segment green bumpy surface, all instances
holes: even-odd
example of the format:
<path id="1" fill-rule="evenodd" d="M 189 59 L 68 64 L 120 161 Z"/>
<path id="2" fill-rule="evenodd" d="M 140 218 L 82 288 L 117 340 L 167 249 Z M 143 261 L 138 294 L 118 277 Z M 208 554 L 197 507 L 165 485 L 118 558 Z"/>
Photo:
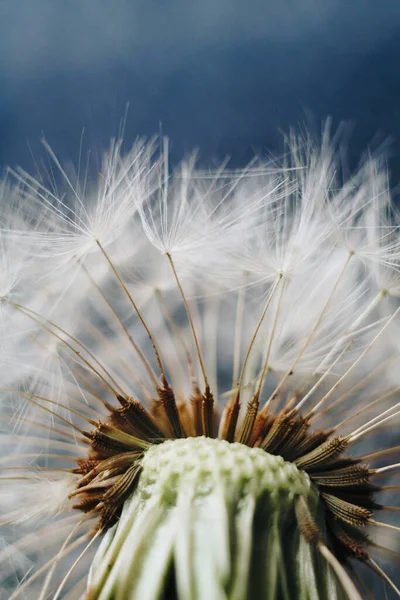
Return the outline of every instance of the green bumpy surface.
<path id="1" fill-rule="evenodd" d="M 309 546 L 298 530 L 294 509 L 295 496 L 301 495 L 305 497 L 313 517 L 323 530 L 323 509 L 317 491 L 306 474 L 293 465 L 260 449 L 210 438 L 198 437 L 167 441 L 148 450 L 142 459 L 142 470 L 137 489 L 125 503 L 119 522 L 107 532 L 94 560 L 89 579 L 88 596 L 89 600 L 282 600 L 342 600 L 345 596 L 330 569 L 318 552 Z"/>

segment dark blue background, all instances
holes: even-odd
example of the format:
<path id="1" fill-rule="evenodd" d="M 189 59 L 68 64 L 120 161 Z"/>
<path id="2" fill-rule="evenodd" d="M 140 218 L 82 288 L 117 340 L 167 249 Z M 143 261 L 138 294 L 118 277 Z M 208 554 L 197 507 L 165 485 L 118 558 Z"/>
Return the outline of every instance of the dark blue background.
<path id="1" fill-rule="evenodd" d="M 230 154 L 235 164 L 244 164 L 256 150 L 279 148 L 282 132 L 306 122 L 319 129 L 324 118 L 332 114 L 336 123 L 344 119 L 353 123 L 352 156 L 356 157 L 377 134 L 382 139 L 392 135 L 392 169 L 400 174 L 400 96 L 400 0 L 108 0 L 1 0 L 0 8 L 0 164 L 32 166 L 28 142 L 37 155 L 42 131 L 57 154 L 77 159 L 81 132 L 85 126 L 86 141 L 102 148 L 116 131 L 128 101 L 130 105 L 125 136 L 129 141 L 139 134 L 151 135 L 159 132 L 159 126 L 172 139 L 172 160 L 197 146 L 204 162 Z"/>

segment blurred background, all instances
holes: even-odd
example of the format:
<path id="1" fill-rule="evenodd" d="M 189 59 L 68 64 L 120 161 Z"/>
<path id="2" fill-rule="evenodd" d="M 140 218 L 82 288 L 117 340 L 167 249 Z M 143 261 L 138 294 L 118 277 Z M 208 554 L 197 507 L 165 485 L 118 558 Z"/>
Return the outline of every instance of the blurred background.
<path id="1" fill-rule="evenodd" d="M 0 0 L 0 166 L 20 164 L 32 170 L 33 156 L 40 152 L 40 139 L 43 134 L 59 156 L 77 159 L 81 134 L 85 128 L 85 141 L 102 149 L 116 133 L 129 102 L 125 139 L 130 142 L 138 135 L 150 136 L 161 131 L 170 137 L 173 162 L 195 147 L 199 149 L 200 160 L 206 163 L 230 155 L 234 165 L 244 165 L 256 151 L 277 151 L 281 147 L 282 133 L 305 124 L 318 132 L 324 119 L 331 114 L 334 124 L 346 119 L 352 126 L 351 158 L 357 157 L 376 136 L 381 140 L 391 138 L 391 169 L 400 180 L 400 85 L 400 4 L 398 0 L 152 0 Z"/>

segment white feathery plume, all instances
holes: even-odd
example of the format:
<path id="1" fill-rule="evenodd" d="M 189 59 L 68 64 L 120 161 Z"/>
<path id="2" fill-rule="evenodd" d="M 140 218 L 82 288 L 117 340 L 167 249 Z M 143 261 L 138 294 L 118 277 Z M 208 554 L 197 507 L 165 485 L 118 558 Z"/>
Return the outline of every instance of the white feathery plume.
<path id="1" fill-rule="evenodd" d="M 122 140 L 117 141 L 113 140 L 109 150 L 103 157 L 100 173 L 96 174 L 88 173 L 89 164 L 83 174 L 78 171 L 74 181 L 66 172 L 46 141 L 45 147 L 61 176 L 62 188 L 51 179 L 47 185 L 39 178 L 34 178 L 24 171 L 12 172 L 18 187 L 19 205 L 12 209 L 19 212 L 28 224 L 37 224 L 37 231 L 30 234 L 21 231 L 21 237 L 28 235 L 30 244 L 37 247 L 37 255 L 57 259 L 61 264 L 73 259 L 81 259 L 91 252 L 98 250 L 96 245 L 99 241 L 105 248 L 118 238 L 136 212 L 140 203 L 153 190 L 153 166 L 149 163 L 154 150 L 153 145 L 140 140 L 135 143 L 130 151 L 122 158 L 121 153 Z"/>
<path id="2" fill-rule="evenodd" d="M 226 177 L 223 167 L 205 178 L 197 177 L 194 171 L 194 156 L 181 164 L 170 178 L 168 170 L 168 146 L 163 148 L 164 169 L 160 171 L 159 187 L 156 192 L 137 204 L 142 222 L 143 230 L 151 243 L 162 253 L 200 253 L 223 245 L 221 237 L 228 235 L 232 230 L 241 231 L 255 224 L 260 217 L 259 211 L 282 186 L 281 177 L 274 175 L 268 175 L 262 192 L 248 194 L 241 184 L 248 171 L 242 171 L 231 179 Z M 245 194 L 246 201 L 242 202 Z"/>
<path id="3" fill-rule="evenodd" d="M 27 467 L 25 472 L 20 470 L 20 480 L 8 488 L 2 488 L 0 496 L 0 503 L 2 515 L 7 515 L 7 519 L 14 524 L 22 524 L 28 521 L 39 520 L 43 517 L 54 516 L 66 509 L 70 504 L 68 498 L 73 486 L 72 478 L 67 476 L 55 478 L 50 478 L 39 471 L 36 474 Z M 30 496 L 30 502 L 28 506 L 26 501 L 27 495 Z"/>

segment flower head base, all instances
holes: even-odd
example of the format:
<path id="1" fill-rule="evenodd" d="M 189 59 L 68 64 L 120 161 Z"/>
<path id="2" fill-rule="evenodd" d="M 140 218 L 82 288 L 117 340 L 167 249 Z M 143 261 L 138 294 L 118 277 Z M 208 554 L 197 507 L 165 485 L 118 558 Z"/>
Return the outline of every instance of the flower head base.
<path id="1" fill-rule="evenodd" d="M 74 472 L 82 476 L 77 483 L 77 489 L 71 496 L 80 500 L 76 507 L 92 513 L 99 512 L 99 529 L 106 530 L 115 522 L 127 497 L 131 495 L 138 483 L 143 461 L 161 443 L 163 454 L 172 443 L 164 441 L 178 433 L 180 437 L 190 439 L 198 433 L 200 437 L 210 433 L 209 439 L 215 438 L 211 428 L 203 425 L 202 420 L 196 423 L 199 413 L 208 414 L 207 403 L 211 401 L 204 396 L 198 399 L 202 404 L 198 411 L 193 397 L 193 411 L 188 411 L 186 404 L 177 405 L 171 388 L 167 394 L 160 389 L 160 398 L 156 403 L 156 409 L 152 416 L 139 402 L 119 397 L 122 408 L 111 408 L 109 420 L 97 424 L 95 429 L 83 434 L 90 440 L 91 448 L 88 458 L 80 459 Z M 381 508 L 373 501 L 372 494 L 380 489 L 369 482 L 374 472 L 358 460 L 343 456 L 349 442 L 349 437 L 330 437 L 330 432 L 318 430 L 310 433 L 308 420 L 302 417 L 294 410 L 283 409 L 279 414 L 254 419 L 254 407 L 249 406 L 241 430 L 237 433 L 233 430 L 233 438 L 238 440 L 241 446 L 245 444 L 271 455 L 279 456 L 297 468 L 309 474 L 312 481 L 317 484 L 326 503 L 326 517 L 330 525 L 331 533 L 339 532 L 335 544 L 342 546 L 343 560 L 348 555 L 363 554 L 362 547 L 358 540 L 364 536 L 357 530 L 354 541 L 347 544 L 340 537 L 341 527 L 336 527 L 335 519 L 342 521 L 342 525 L 364 526 L 372 515 L 372 510 Z M 177 457 L 181 456 L 180 448 L 193 452 L 202 447 L 193 443 L 188 445 L 177 444 Z M 185 467 L 177 458 L 177 464 L 169 465 L 168 474 Z M 218 415 L 212 407 L 212 424 L 218 421 Z M 196 468 L 202 470 L 202 460 Z"/>
<path id="2" fill-rule="evenodd" d="M 294 599 L 309 594 L 317 597 L 342 598 L 340 589 L 326 564 L 320 560 L 296 527 L 295 504 L 297 496 L 305 498 L 316 518 L 322 523 L 323 518 L 316 491 L 307 475 L 278 456 L 272 456 L 259 449 L 208 438 L 198 437 L 165 442 L 148 450 L 141 461 L 142 472 L 136 492 L 126 501 L 119 521 L 106 535 L 95 558 L 89 579 L 89 597 L 94 600 L 110 597 L 134 597 L 146 599 L 164 597 L 190 600 L 223 597 L 242 599 L 255 597 L 274 598 L 285 593 Z M 309 555 L 307 573 L 299 573 L 303 554 Z"/>
<path id="3" fill-rule="evenodd" d="M 0 560 L 9 565 L 0 583 L 7 599 L 146 598 L 234 598 L 360 598 L 359 564 L 369 567 L 395 595 L 400 591 L 380 563 L 395 553 L 399 528 L 391 519 L 396 482 L 385 484 L 399 466 L 397 432 L 390 430 L 399 417 L 398 281 L 400 249 L 396 219 L 388 220 L 391 207 L 379 161 L 363 166 L 349 182 L 338 182 L 334 148 L 328 149 L 326 135 L 321 149 L 292 141 L 292 163 L 255 165 L 242 172 L 196 173 L 192 159 L 170 176 L 166 156 L 156 157 L 154 144 L 138 143 L 124 159 L 115 142 L 105 163 L 97 200 L 82 183 L 74 183 L 54 158 L 73 201 L 24 174 L 6 184 L 10 201 L 0 203 L 2 263 L 7 267 L 1 283 L 0 344 L 2 410 L 0 503 L 5 544 Z M 102 541 L 87 580 L 94 549 Z M 380 432 L 391 432 L 386 446 Z"/>
<path id="4" fill-rule="evenodd" d="M 209 414 L 207 407 L 210 397 L 199 397 L 200 406 L 196 409 L 196 398 L 192 398 L 192 411 L 183 402 L 177 407 L 173 392 L 170 388 L 168 394 L 160 390 L 153 416 L 137 402 L 120 398 L 121 408 L 110 410 L 110 418 L 85 434 L 93 445 L 88 459 L 80 460 L 76 472 L 81 476 L 72 497 L 80 501 L 74 506 L 91 514 L 99 514 L 99 529 L 105 532 L 121 515 L 121 522 L 103 544 L 104 558 L 96 558 L 100 575 L 93 570 L 89 598 L 106 598 L 111 591 L 125 590 L 121 597 L 160 598 L 168 580 L 175 590 L 169 597 L 202 599 L 204 590 L 191 593 L 179 586 L 180 566 L 171 559 L 176 555 L 182 528 L 186 525 L 186 535 L 191 539 L 191 529 L 208 529 L 195 510 L 202 498 L 209 497 L 210 507 L 204 509 L 204 515 L 214 506 L 213 521 L 221 518 L 226 531 L 218 534 L 230 547 L 237 548 L 240 540 L 247 535 L 247 570 L 239 569 L 241 594 L 232 591 L 236 559 L 226 560 L 227 572 L 220 574 L 216 566 L 216 576 L 223 578 L 212 583 L 234 599 L 255 597 L 257 589 L 266 598 L 279 596 L 296 581 L 309 590 L 310 582 L 295 576 L 292 582 L 276 583 L 298 564 L 297 552 L 304 553 L 304 541 L 316 547 L 327 537 L 338 559 L 345 565 L 350 558 L 368 562 L 368 540 L 363 531 L 375 511 L 382 508 L 372 497 L 380 488 L 370 483 L 374 472 L 358 460 L 343 456 L 350 439 L 345 437 L 330 437 L 330 431 L 309 431 L 309 422 L 294 410 L 283 409 L 280 413 L 256 419 L 253 405 L 249 405 L 240 431 L 228 429 L 239 442 L 231 444 L 223 438 L 214 440 L 212 427 L 205 427 L 199 416 Z M 168 515 L 169 549 L 163 547 L 165 563 L 159 574 L 160 580 L 151 579 L 152 596 L 140 590 L 147 585 L 145 572 L 154 568 L 147 564 L 143 554 L 148 546 L 150 557 L 157 554 L 150 530 L 143 533 L 141 510 L 146 514 L 151 532 L 160 511 Z M 283 540 L 295 553 L 285 568 L 256 582 L 255 578 L 261 567 L 250 566 L 251 547 L 263 544 L 266 555 L 288 555 L 282 548 Z M 228 515 L 236 515 L 245 499 L 254 508 L 244 529 L 237 533 L 237 539 L 229 540 L 228 532 L 239 527 Z M 316 597 L 323 598 L 333 584 L 325 572 L 317 586 L 319 566 L 311 560 Z M 269 544 L 263 538 L 267 530 L 279 537 Z M 222 494 L 218 501 L 226 512 L 215 511 L 216 493 Z M 259 513 L 263 514 L 265 531 L 260 534 Z M 302 591 L 294 587 L 291 597 L 301 597 Z M 183 439 L 168 440 L 174 430 Z M 213 407 L 211 423 L 217 423 L 218 416 Z M 184 564 L 190 574 L 196 564 Z M 315 518 L 308 516 L 309 505 L 316 514 Z M 306 512 L 297 506 L 299 499 L 304 503 Z M 176 516 L 171 516 L 169 507 L 176 507 Z M 131 540 L 136 540 L 132 547 L 138 549 L 130 554 Z M 202 582 L 204 575 L 192 574 Z M 179 513 L 184 505 L 189 514 Z M 117 541 L 108 546 L 115 533 Z M 151 509 L 146 512 L 146 498 Z M 299 547 L 298 535 L 304 538 Z"/>

